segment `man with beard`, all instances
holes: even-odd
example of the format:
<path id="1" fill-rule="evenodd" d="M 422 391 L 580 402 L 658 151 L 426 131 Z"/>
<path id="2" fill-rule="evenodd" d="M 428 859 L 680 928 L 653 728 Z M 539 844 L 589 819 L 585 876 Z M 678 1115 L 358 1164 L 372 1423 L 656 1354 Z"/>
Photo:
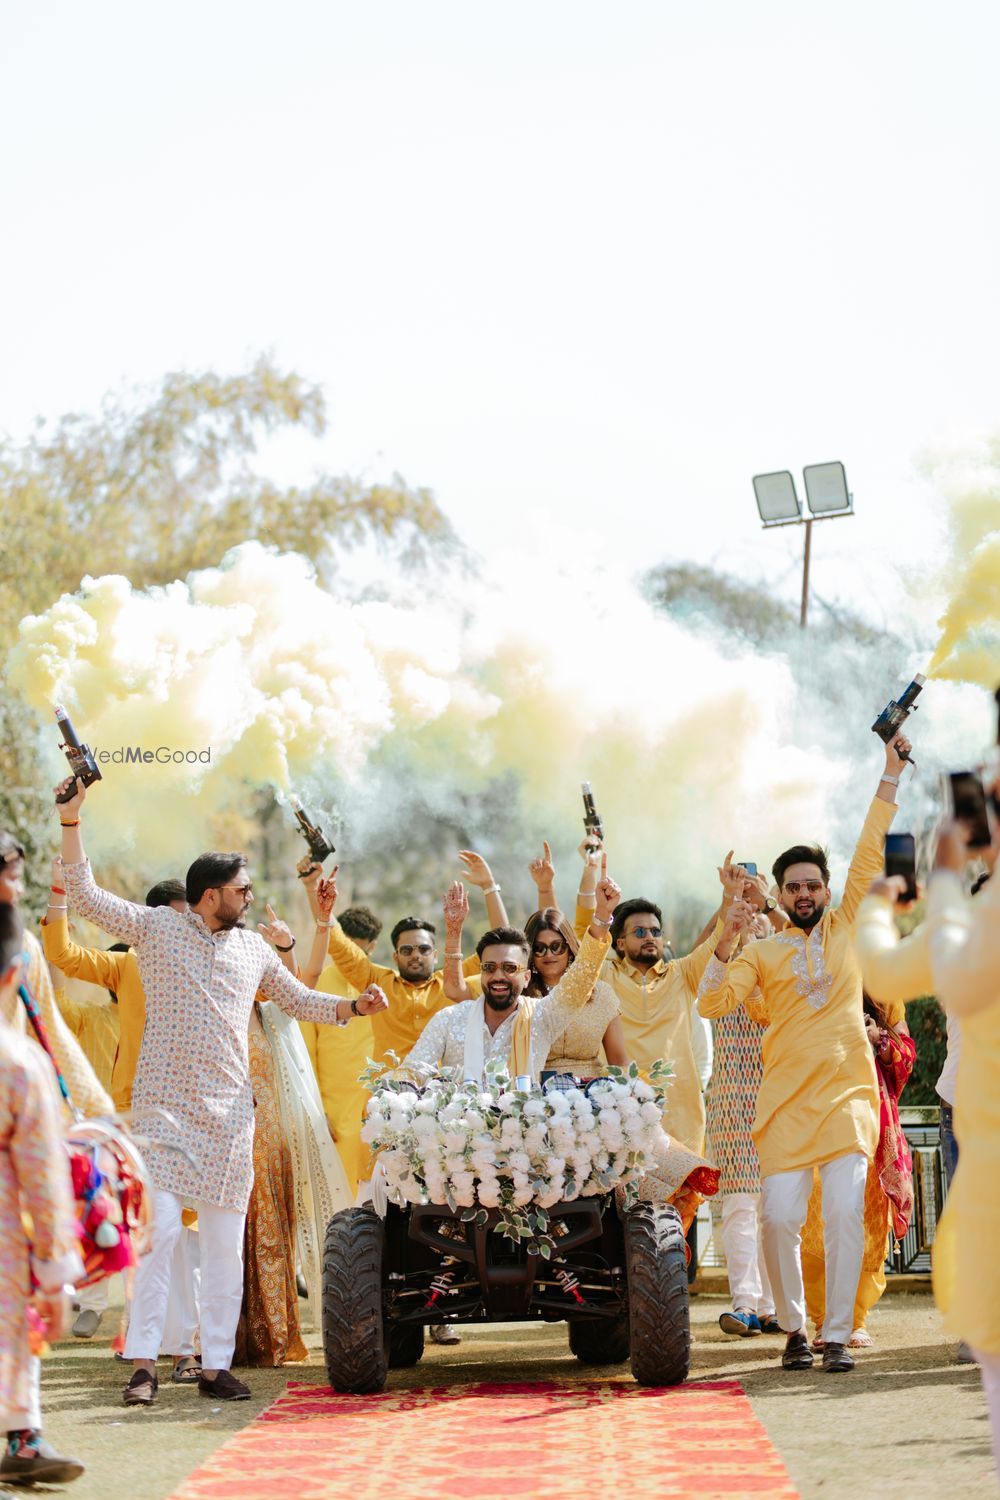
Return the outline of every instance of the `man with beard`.
<path id="1" fill-rule="evenodd" d="M 818 846 L 793 846 L 777 858 L 772 871 L 789 924 L 785 932 L 752 943 L 734 957 L 754 912 L 745 901 L 733 905 L 699 991 L 699 1009 L 708 1019 L 726 1015 L 742 1003 L 767 1029 L 762 1048 L 763 1073 L 752 1134 L 761 1164 L 763 1252 L 781 1326 L 788 1336 L 782 1362 L 785 1369 L 805 1369 L 814 1363 L 808 1342 L 800 1246 L 815 1167 L 821 1176 L 827 1291 L 822 1368 L 833 1373 L 854 1368 L 847 1349 L 864 1248 L 864 1196 L 867 1167 L 878 1143 L 879 1099 L 875 1068 L 864 1022 L 861 973 L 853 942 L 853 926 L 862 900 L 882 867 L 884 840 L 896 810 L 895 793 L 910 745 L 902 735 L 887 747 L 885 768 L 852 859 L 840 907 L 832 911 L 827 856 Z"/>
<path id="2" fill-rule="evenodd" d="M 156 1356 L 162 1341 L 172 1257 L 186 1205 L 197 1210 L 201 1251 L 201 1394 L 217 1400 L 248 1400 L 250 1389 L 229 1372 L 242 1300 L 244 1226 L 253 1177 L 254 1101 L 250 1075 L 248 1032 L 251 1012 L 257 992 L 300 1019 L 346 1024 L 352 1016 L 374 1014 L 386 1007 L 385 996 L 374 986 L 353 1000 L 315 993 L 295 978 L 259 933 L 246 930 L 245 917 L 254 896 L 244 854 L 205 853 L 187 870 L 185 910 L 137 905 L 98 887 L 84 853 L 80 824 L 86 788 L 71 776 L 57 787 L 57 795 L 73 792 L 67 801 L 59 803 L 65 888 L 79 914 L 133 946 L 145 996 L 146 1020 L 131 1098 L 137 1129 L 152 1142 L 144 1151 L 155 1190 L 153 1246 L 137 1267 L 126 1351 L 135 1368 L 124 1394 L 125 1405 L 150 1405 L 157 1395 Z"/>

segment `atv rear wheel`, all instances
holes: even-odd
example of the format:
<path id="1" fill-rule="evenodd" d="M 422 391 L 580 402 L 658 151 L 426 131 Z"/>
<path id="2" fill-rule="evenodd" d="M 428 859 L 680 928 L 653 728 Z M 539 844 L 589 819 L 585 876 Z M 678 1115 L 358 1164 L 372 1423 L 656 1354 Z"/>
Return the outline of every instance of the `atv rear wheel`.
<path id="1" fill-rule="evenodd" d="M 389 1337 L 389 1368 L 405 1368 L 414 1366 L 421 1360 L 424 1350 L 425 1327 L 419 1324 L 390 1324 Z"/>
<path id="2" fill-rule="evenodd" d="M 384 1312 L 384 1269 L 386 1238 L 384 1222 L 369 1206 L 345 1208 L 334 1215 L 328 1225 L 324 1244 L 322 1298 L 322 1325 L 324 1356 L 329 1380 L 334 1391 L 362 1394 L 383 1390 L 390 1362 L 390 1340 Z"/>
<path id="3" fill-rule="evenodd" d="M 573 1319 L 569 1321 L 569 1345 L 571 1351 L 581 1363 L 588 1365 L 602 1365 L 619 1364 L 628 1360 L 630 1349 L 628 1315 L 624 1314 L 614 1319 Z"/>
<path id="4" fill-rule="evenodd" d="M 629 1339 L 632 1374 L 643 1385 L 662 1386 L 679 1384 L 687 1378 L 690 1362 L 690 1329 L 685 1239 L 679 1214 L 672 1205 L 660 1207 L 640 1202 L 624 1216 L 629 1308 Z"/>

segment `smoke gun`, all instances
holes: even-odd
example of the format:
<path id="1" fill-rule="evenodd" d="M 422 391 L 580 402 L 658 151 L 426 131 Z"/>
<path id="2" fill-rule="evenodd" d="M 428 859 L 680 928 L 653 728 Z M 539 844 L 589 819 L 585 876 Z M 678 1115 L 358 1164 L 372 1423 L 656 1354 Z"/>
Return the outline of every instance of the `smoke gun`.
<path id="1" fill-rule="evenodd" d="M 335 846 L 327 840 L 321 827 L 313 823 L 297 798 L 293 796 L 290 801 L 302 834 L 308 845 L 311 857 L 316 862 L 322 864 L 324 859 L 335 852 Z"/>
<path id="2" fill-rule="evenodd" d="M 603 841 L 603 829 L 600 817 L 597 812 L 590 782 L 583 782 L 581 785 L 584 809 L 584 819 L 585 835 L 595 835 L 599 840 Z"/>
<path id="3" fill-rule="evenodd" d="M 872 726 L 872 730 L 888 745 L 895 739 L 911 712 L 916 711 L 915 700 L 925 684 L 925 677 L 917 673 L 913 680 L 907 687 L 898 701 L 892 699 Z M 915 766 L 915 763 L 908 754 L 900 757 Z"/>
<path id="4" fill-rule="evenodd" d="M 55 705 L 54 712 L 58 727 L 62 737 L 61 748 L 64 752 L 72 774 L 76 778 L 86 787 L 103 778 L 91 749 L 85 744 L 81 743 L 63 706 Z M 76 794 L 77 788 L 73 784 L 56 798 L 57 802 L 62 803 L 70 801 Z"/>

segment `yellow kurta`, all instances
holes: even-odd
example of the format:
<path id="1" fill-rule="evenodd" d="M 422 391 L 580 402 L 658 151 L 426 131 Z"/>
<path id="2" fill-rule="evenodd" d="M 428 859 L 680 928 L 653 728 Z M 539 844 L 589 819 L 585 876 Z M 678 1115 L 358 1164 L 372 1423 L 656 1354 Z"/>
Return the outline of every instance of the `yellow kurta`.
<path id="1" fill-rule="evenodd" d="M 107 994 L 91 1002 L 79 1000 L 69 995 L 63 987 L 55 988 L 56 1002 L 72 1033 L 77 1039 L 99 1082 L 104 1089 L 111 1092 L 114 1063 L 118 1048 L 120 1028 L 117 1007 Z"/>
<path id="2" fill-rule="evenodd" d="M 25 950 L 28 956 L 27 985 L 37 1004 L 55 1057 L 70 1092 L 74 1104 L 89 1118 L 112 1113 L 111 1099 L 101 1085 L 80 1046 L 57 1007 L 49 972 L 40 944 L 32 932 L 24 930 Z M 4 1003 L 2 1017 L 21 1035 L 35 1037 L 20 998 L 15 989 Z"/>
<path id="3" fill-rule="evenodd" d="M 662 1058 L 671 1064 L 675 1072 L 667 1088 L 662 1124 L 667 1134 L 699 1156 L 704 1152 L 706 1116 L 700 1076 L 693 1049 L 692 1014 L 700 982 L 722 932 L 719 922 L 708 940 L 683 959 L 659 962 L 644 972 L 619 955 L 607 960 L 599 977 L 611 986 L 619 1002 L 627 1055 L 645 1070 Z M 578 922 L 584 915 L 583 908 L 577 911 Z M 589 923 L 593 913 L 585 913 Z"/>
<path id="4" fill-rule="evenodd" d="M 855 945 L 861 964 L 864 987 L 869 995 L 889 1010 L 891 1024 L 895 1025 L 905 1015 L 905 1002 L 934 994 L 934 984 L 927 938 L 927 926 L 923 925 L 901 940 L 895 924 L 893 906 L 885 897 L 868 895 L 862 902 L 855 927 Z"/>
<path id="5" fill-rule="evenodd" d="M 934 1294 L 948 1328 L 975 1348 L 1000 1357 L 1000 1263 L 996 1254 L 1000 1238 L 1000 1051 L 1000 874 L 995 874 L 985 890 L 970 903 L 956 879 L 936 874 L 932 880 L 927 923 L 937 991 L 946 1011 L 959 1013 L 962 1027 L 962 1048 L 957 1078 L 954 1123 L 960 1146 L 959 1162 L 939 1225 L 933 1253 Z"/>
<path id="6" fill-rule="evenodd" d="M 46 959 L 69 978 L 79 979 L 114 991 L 118 998 L 119 1039 L 112 1071 L 110 1091 L 116 1111 L 128 1111 L 131 1107 L 132 1088 L 145 1025 L 145 998 L 135 954 L 131 950 L 111 952 L 83 947 L 70 940 L 67 920 L 63 918 L 54 922 L 43 922 L 41 930 Z"/>
<path id="7" fill-rule="evenodd" d="M 389 1008 L 371 1017 L 375 1048 L 373 1060 L 387 1062 L 387 1053 L 392 1050 L 401 1059 L 407 1056 L 431 1017 L 452 1003 L 445 994 L 442 970 L 437 970 L 425 983 L 415 984 L 402 978 L 394 969 L 377 965 L 334 923 L 330 928 L 329 953 L 333 963 L 357 994 L 372 984 L 379 984 L 389 1000 Z M 479 959 L 472 955 L 463 966 L 465 974 L 479 973 Z"/>
<path id="8" fill-rule="evenodd" d="M 752 1133 L 764 1175 L 812 1167 L 856 1151 L 871 1159 L 878 1143 L 879 1102 L 876 1070 L 863 1016 L 861 973 L 851 935 L 861 901 L 882 867 L 884 840 L 897 806 L 877 798 L 871 803 L 848 875 L 842 902 L 835 911 L 828 911 L 809 935 L 793 927 L 781 934 L 749 944 L 726 965 L 713 958 L 702 983 L 699 1002 L 700 1013 L 709 1018 L 725 1015 L 747 1000 L 749 1013 L 768 1022 L 762 1046 L 763 1075 Z M 749 1001 L 755 987 L 760 989 L 760 1001 Z"/>
<path id="9" fill-rule="evenodd" d="M 326 1118 L 353 1195 L 365 1170 L 370 1152 L 362 1145 L 360 1134 L 368 1091 L 356 1081 L 374 1055 L 375 1044 L 371 1018 L 362 1016 L 343 1027 L 307 1022 L 299 1023 L 314 1068 Z M 333 963 L 324 968 L 316 987 L 319 991 L 351 999 L 358 993 Z"/>

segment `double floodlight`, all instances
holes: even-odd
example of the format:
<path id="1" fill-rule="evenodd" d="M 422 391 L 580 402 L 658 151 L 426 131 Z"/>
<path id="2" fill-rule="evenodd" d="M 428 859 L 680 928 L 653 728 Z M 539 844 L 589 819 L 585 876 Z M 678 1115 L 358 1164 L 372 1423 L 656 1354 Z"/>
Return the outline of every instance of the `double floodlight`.
<path id="1" fill-rule="evenodd" d="M 807 466 L 803 471 L 808 507 L 812 517 L 822 517 L 851 513 L 852 498 L 848 490 L 844 466 L 840 461 Z M 758 510 L 765 526 L 788 524 L 804 520 L 802 506 L 797 494 L 794 478 L 790 471 L 785 470 L 754 476 L 753 483 Z"/>

